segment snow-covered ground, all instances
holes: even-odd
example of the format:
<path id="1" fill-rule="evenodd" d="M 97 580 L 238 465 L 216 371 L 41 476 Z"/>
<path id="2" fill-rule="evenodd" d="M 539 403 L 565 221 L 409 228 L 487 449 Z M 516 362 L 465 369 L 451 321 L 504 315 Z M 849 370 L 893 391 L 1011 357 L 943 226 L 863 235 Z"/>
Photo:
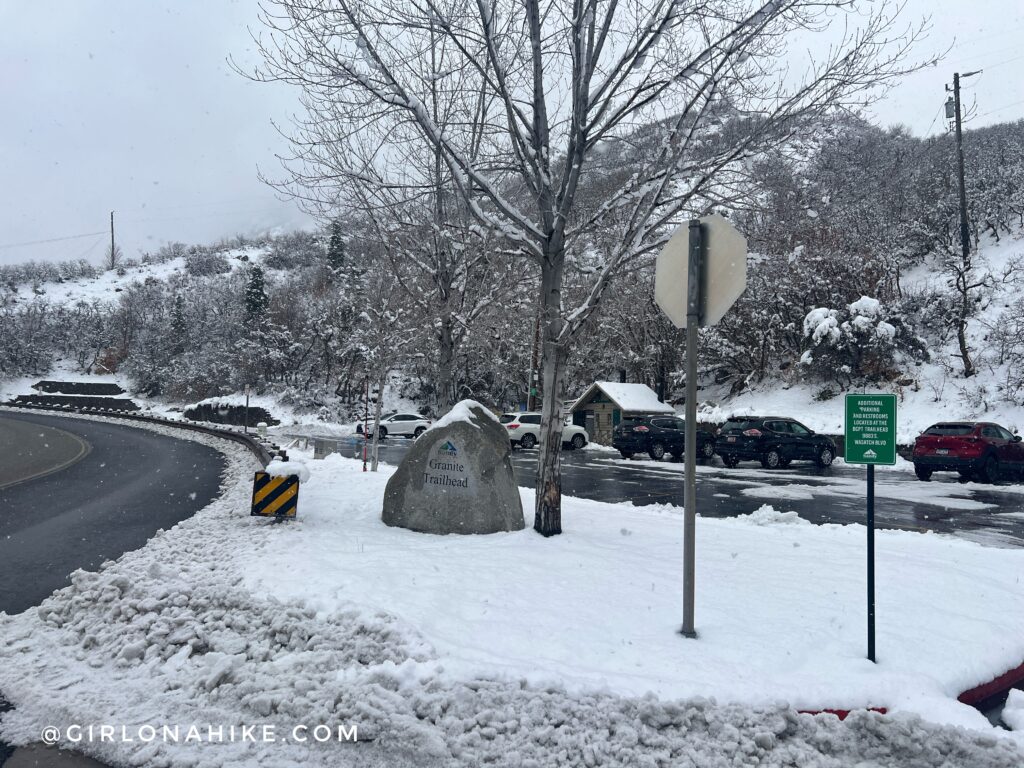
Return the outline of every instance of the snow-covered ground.
<path id="1" fill-rule="evenodd" d="M 0 718 L 0 736 L 15 743 L 36 740 L 43 725 L 115 723 L 129 726 L 271 723 L 284 735 L 300 724 L 357 725 L 361 744 L 116 742 L 74 745 L 110 762 L 153 766 L 344 765 L 545 766 L 622 765 L 925 765 L 1020 766 L 1024 755 L 978 713 L 954 701 L 957 694 L 1024 662 L 1024 551 L 990 549 L 944 536 L 878 532 L 878 665 L 865 660 L 864 528 L 812 525 L 766 505 L 745 519 L 698 521 L 698 640 L 680 638 L 681 511 L 564 499 L 564 535 L 545 540 L 531 531 L 475 537 L 435 537 L 387 527 L 380 521 L 381 499 L 390 468 L 374 474 L 339 456 L 308 462 L 312 477 L 301 486 L 298 522 L 280 525 L 247 517 L 253 459 L 237 446 L 189 433 L 188 438 L 213 442 L 230 456 L 223 496 L 210 507 L 96 573 L 82 573 L 35 611 L 0 619 L 0 691 L 16 708 Z M 841 725 L 833 716 L 797 715 L 795 709 L 886 707 L 896 715 L 857 714 Z M 525 509 L 532 510 L 532 492 L 522 490 Z"/>

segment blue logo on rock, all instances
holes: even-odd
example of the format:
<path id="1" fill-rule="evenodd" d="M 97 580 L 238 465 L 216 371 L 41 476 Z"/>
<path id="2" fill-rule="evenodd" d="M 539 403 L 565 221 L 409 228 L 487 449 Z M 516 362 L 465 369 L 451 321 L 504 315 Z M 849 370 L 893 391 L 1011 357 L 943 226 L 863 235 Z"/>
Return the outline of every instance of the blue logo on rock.
<path id="1" fill-rule="evenodd" d="M 440 450 L 447 453 L 451 454 L 453 456 L 457 455 L 457 450 L 453 443 L 449 440 L 442 445 Z"/>

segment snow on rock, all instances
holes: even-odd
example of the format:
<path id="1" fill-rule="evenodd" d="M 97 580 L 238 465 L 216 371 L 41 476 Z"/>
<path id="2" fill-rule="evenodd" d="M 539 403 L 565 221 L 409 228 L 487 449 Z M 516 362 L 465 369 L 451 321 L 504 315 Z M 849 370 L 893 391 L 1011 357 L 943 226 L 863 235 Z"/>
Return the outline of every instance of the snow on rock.
<path id="1" fill-rule="evenodd" d="M 496 422 L 500 423 L 497 417 L 488 409 L 477 401 L 467 399 L 456 403 L 450 411 L 435 422 L 429 427 L 427 431 L 446 427 L 457 422 L 465 422 L 475 426 L 476 412 L 481 411 Z"/>
<path id="2" fill-rule="evenodd" d="M 286 477 L 294 475 L 298 476 L 300 483 L 308 482 L 310 478 L 310 472 L 306 464 L 300 461 L 284 461 L 276 460 L 269 463 L 265 470 L 270 476 L 277 477 Z"/>

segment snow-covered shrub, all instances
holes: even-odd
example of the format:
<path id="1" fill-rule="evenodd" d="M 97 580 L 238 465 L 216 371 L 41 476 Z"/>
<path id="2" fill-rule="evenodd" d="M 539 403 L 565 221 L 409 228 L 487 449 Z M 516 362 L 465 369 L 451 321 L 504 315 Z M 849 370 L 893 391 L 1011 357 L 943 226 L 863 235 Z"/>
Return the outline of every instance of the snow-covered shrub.
<path id="1" fill-rule="evenodd" d="M 188 273 L 195 276 L 206 276 L 230 272 L 230 264 L 224 256 L 204 248 L 191 247 L 185 255 L 185 268 Z"/>
<path id="2" fill-rule="evenodd" d="M 284 270 L 315 266 L 325 261 L 326 251 L 320 239 L 315 233 L 297 231 L 276 237 L 270 245 L 270 251 L 263 263 L 266 268 Z"/>
<path id="3" fill-rule="evenodd" d="M 864 296 L 840 309 L 821 307 L 812 310 L 804 317 L 803 334 L 808 347 L 800 359 L 800 366 L 807 378 L 822 381 L 836 381 L 848 384 L 857 381 L 886 381 L 897 377 L 902 358 L 919 359 L 925 354 L 921 344 L 907 330 L 901 320 L 892 317 L 884 311 L 881 302 L 874 298 Z"/>

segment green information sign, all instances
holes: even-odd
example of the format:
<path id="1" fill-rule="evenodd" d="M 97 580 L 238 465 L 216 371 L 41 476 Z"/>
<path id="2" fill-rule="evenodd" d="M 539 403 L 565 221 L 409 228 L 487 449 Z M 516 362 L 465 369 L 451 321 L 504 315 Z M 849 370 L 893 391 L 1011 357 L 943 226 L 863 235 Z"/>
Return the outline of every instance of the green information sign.
<path id="1" fill-rule="evenodd" d="M 891 394 L 847 394 L 845 401 L 846 408 L 845 423 L 845 462 L 852 464 L 869 464 L 894 465 L 896 461 L 896 441 L 897 419 L 896 396 Z"/>

